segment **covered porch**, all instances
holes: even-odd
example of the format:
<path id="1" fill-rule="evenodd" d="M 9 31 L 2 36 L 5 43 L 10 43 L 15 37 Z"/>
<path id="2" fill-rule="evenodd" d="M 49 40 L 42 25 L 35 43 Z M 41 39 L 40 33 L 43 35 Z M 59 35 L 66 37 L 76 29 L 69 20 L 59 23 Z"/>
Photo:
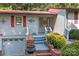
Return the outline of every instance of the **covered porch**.
<path id="1" fill-rule="evenodd" d="M 44 28 L 49 27 L 52 29 L 52 32 L 56 21 L 56 16 L 58 15 L 55 14 L 53 15 L 37 15 L 33 17 L 32 15 L 32 18 L 28 18 L 28 20 L 27 25 L 28 23 L 28 29 L 30 30 L 28 30 L 31 35 L 32 33 L 32 36 L 34 40 L 34 46 L 33 50 L 35 47 L 35 51 L 48 51 L 49 49 L 46 43 L 45 44 L 46 35 L 45 37 L 46 33 L 45 31 L 47 30 Z M 36 17 L 38 18 L 35 18 Z M 27 37 L 28 37 L 28 36 L 27 35 Z"/>
<path id="2" fill-rule="evenodd" d="M 37 15 L 33 17 L 33 16 L 28 18 L 27 22 L 28 32 L 32 34 L 33 36 L 37 36 L 40 35 L 38 36 L 45 35 L 45 33 L 46 29 L 44 28 L 49 27 L 50 27 L 52 31 L 53 31 L 55 24 L 57 15 L 55 14 L 53 15 Z"/>

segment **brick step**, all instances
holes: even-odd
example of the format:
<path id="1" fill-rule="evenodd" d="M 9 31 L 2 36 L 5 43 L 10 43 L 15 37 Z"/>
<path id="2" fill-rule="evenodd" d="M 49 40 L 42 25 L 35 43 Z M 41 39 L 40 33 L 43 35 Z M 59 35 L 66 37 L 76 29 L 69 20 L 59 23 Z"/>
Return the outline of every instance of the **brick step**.
<path id="1" fill-rule="evenodd" d="M 51 52 L 53 56 L 60 56 L 61 55 L 61 51 L 58 49 L 52 49 Z"/>
<path id="2" fill-rule="evenodd" d="M 49 52 L 49 50 L 37 50 L 34 52 L 38 53 L 42 53 L 40 52 L 46 53 L 44 52 Z"/>
<path id="3" fill-rule="evenodd" d="M 36 51 L 33 55 L 36 56 L 51 56 L 52 55 L 50 51 L 48 50 L 40 50 Z"/>
<path id="4" fill-rule="evenodd" d="M 38 56 L 51 56 L 53 55 L 49 52 L 45 53 L 47 52 L 43 53 L 37 53 L 33 55 Z"/>

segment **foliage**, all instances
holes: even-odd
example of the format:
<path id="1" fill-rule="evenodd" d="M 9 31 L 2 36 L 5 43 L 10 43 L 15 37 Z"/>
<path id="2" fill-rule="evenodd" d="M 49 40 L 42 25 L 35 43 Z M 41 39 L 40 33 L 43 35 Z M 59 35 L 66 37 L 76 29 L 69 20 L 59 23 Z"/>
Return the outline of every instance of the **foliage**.
<path id="1" fill-rule="evenodd" d="M 65 56 L 79 56 L 79 50 L 78 50 L 74 48 L 66 48 L 66 49 L 62 51 L 62 55 Z"/>
<path id="2" fill-rule="evenodd" d="M 0 4 L 0 10 L 12 10 L 12 6 L 6 5 L 5 6 L 2 4 Z"/>
<path id="3" fill-rule="evenodd" d="M 79 40 L 75 40 L 72 44 L 73 47 L 74 45 L 74 48 L 79 49 Z"/>
<path id="4" fill-rule="evenodd" d="M 72 39 L 79 39 L 79 29 L 72 29 L 69 34 L 69 38 Z"/>
<path id="5" fill-rule="evenodd" d="M 4 9 L 3 10 L 6 9 L 7 11 L 7 8 L 11 6 L 10 11 L 11 9 L 14 10 L 48 10 L 48 8 L 79 8 L 79 4 L 77 3 L 0 3 L 0 6 L 3 6 L 1 7 L 0 8 L 2 8 L 0 10 Z M 5 7 L 6 8 L 4 8 L 4 7 Z"/>
<path id="6" fill-rule="evenodd" d="M 79 56 L 79 41 L 78 40 L 76 41 L 72 42 L 74 43 L 68 44 L 61 49 L 62 55 L 65 56 Z"/>
<path id="7" fill-rule="evenodd" d="M 52 45 L 56 48 L 61 48 L 65 45 L 66 41 L 65 43 L 65 37 L 64 36 L 57 33 L 48 33 L 47 36 L 47 42 Z"/>

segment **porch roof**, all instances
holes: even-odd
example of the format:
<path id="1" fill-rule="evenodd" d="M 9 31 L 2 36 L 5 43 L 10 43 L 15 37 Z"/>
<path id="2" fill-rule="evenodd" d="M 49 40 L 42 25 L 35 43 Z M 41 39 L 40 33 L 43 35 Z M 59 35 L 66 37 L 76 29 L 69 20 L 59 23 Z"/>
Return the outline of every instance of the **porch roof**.
<path id="1" fill-rule="evenodd" d="M 19 10 L 0 10 L 0 13 L 3 14 L 12 14 L 10 13 L 15 14 L 19 14 L 17 13 L 24 14 L 58 14 L 55 12 L 43 11 L 31 11 Z"/>

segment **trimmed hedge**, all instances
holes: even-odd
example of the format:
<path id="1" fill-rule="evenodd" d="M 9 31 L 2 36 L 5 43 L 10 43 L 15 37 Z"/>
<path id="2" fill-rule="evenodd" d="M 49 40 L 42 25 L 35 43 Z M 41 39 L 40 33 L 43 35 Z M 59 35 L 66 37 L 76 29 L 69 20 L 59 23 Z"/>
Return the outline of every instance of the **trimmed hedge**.
<path id="1" fill-rule="evenodd" d="M 48 33 L 47 36 L 47 42 L 52 45 L 56 48 L 61 48 L 66 44 L 65 39 L 65 37 L 64 36 L 57 33 Z"/>
<path id="2" fill-rule="evenodd" d="M 68 44 L 61 49 L 62 55 L 65 56 L 79 56 L 79 41 L 78 40 L 76 41 L 72 42 L 74 43 Z"/>
<path id="3" fill-rule="evenodd" d="M 72 29 L 69 33 L 69 38 L 72 39 L 79 39 L 79 29 Z"/>

